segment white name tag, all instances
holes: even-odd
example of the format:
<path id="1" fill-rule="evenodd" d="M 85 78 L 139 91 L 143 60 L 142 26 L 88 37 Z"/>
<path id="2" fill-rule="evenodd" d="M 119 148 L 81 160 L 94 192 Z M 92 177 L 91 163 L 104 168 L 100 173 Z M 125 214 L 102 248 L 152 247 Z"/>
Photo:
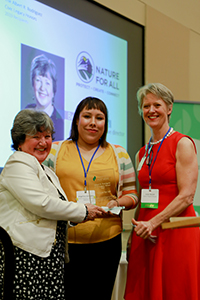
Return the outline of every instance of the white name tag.
<path id="1" fill-rule="evenodd" d="M 144 208 L 154 208 L 154 209 L 158 208 L 159 198 L 159 190 L 157 189 L 150 189 L 152 190 L 146 189 L 142 189 L 141 196 L 141 207 Z"/>
<path id="2" fill-rule="evenodd" d="M 77 191 L 76 194 L 76 201 L 79 203 L 84 203 L 82 204 L 90 203 L 95 205 L 96 204 L 96 200 L 95 191 L 93 190 L 87 190 L 85 191 Z"/>

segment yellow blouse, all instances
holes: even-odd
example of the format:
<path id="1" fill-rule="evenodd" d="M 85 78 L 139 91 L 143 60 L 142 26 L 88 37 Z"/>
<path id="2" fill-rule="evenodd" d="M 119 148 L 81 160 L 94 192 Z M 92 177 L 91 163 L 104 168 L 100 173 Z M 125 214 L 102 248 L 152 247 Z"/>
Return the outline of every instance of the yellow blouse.
<path id="1" fill-rule="evenodd" d="M 111 146 L 109 144 L 103 154 L 96 158 L 94 157 L 91 163 L 86 180 L 87 182 L 87 189 L 94 190 L 97 197 L 96 204 L 101 206 L 105 206 L 111 198 L 117 196 L 117 186 L 119 178 L 118 166 L 114 152 Z M 78 152 L 75 143 L 72 141 L 64 141 L 61 147 L 56 163 L 56 173 L 59 178 L 61 185 L 67 196 L 69 201 L 76 201 L 76 191 L 84 191 L 84 172 Z M 98 218 L 93 221 L 89 221 L 77 225 L 77 226 L 69 228 L 68 233 L 68 243 L 94 243 L 109 240 L 122 232 L 122 224 L 120 216 L 111 216 L 113 217 Z M 82 157 L 86 171 L 89 162 Z M 100 173 L 104 180 L 96 181 Z M 107 200 L 102 202 L 104 192 L 106 194 Z M 108 196 L 108 191 L 110 192 L 110 196 Z M 101 198 L 97 198 L 99 194 Z"/>

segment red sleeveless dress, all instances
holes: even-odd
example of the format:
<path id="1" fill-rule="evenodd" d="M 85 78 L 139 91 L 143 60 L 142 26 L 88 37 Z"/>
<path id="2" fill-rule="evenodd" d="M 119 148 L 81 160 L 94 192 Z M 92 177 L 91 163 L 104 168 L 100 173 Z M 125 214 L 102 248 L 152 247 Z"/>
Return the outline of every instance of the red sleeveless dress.
<path id="1" fill-rule="evenodd" d="M 131 249 L 128 267 L 125 300 L 200 300 L 200 228 L 184 228 L 163 230 L 159 227 L 151 234 L 157 236 L 157 241 L 155 245 L 148 239 L 145 240 L 133 234 Z M 150 219 L 161 211 L 177 196 L 178 192 L 175 167 L 176 161 L 175 154 L 178 141 L 185 135 L 175 132 L 163 142 L 152 170 L 152 189 L 159 189 L 159 202 L 158 209 L 140 208 L 140 211 L 138 220 L 146 221 Z M 149 181 L 149 170 L 145 161 L 142 168 L 139 172 L 139 181 L 142 188 L 148 189 Z M 187 209 L 180 214 L 180 216 L 195 216 L 193 205 L 190 205 Z M 159 144 L 153 145 L 153 161 L 158 148 Z M 139 161 L 145 153 L 145 146 L 139 151 Z"/>

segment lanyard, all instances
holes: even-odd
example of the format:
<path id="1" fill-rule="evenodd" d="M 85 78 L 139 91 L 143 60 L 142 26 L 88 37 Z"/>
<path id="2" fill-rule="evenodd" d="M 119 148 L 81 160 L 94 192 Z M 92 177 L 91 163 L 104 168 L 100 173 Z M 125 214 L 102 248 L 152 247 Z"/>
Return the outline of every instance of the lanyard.
<path id="1" fill-rule="evenodd" d="M 94 152 L 89 162 L 87 169 L 87 170 L 86 172 L 82 157 L 80 151 L 80 149 L 79 149 L 77 141 L 76 140 L 76 145 L 79 155 L 83 169 L 84 173 L 84 179 L 85 177 L 84 184 L 84 189 L 86 193 L 86 184 L 87 186 L 86 180 L 89 169 L 92 161 L 94 157 L 100 146 L 100 143 Z"/>
<path id="2" fill-rule="evenodd" d="M 163 142 L 166 136 L 167 136 L 171 129 L 171 126 L 163 138 L 160 144 L 154 159 L 152 165 L 150 163 L 148 164 L 149 172 L 149 191 L 151 191 L 151 183 L 152 181 L 151 176 L 152 170 L 156 160 L 158 153 L 159 152 Z M 148 144 L 148 151 L 149 161 L 150 159 L 150 154 L 149 149 L 153 149 L 152 148 L 150 144 L 152 137 L 151 137 Z"/>

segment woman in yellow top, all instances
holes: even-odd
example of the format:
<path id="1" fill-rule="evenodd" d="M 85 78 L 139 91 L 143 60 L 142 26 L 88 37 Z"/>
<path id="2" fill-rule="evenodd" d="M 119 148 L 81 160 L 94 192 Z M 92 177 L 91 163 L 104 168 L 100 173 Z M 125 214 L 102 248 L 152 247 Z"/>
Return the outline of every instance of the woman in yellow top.
<path id="1" fill-rule="evenodd" d="M 108 125 L 108 120 L 107 109 L 103 101 L 97 98 L 87 97 L 78 104 L 72 121 L 71 134 L 68 140 L 60 142 L 53 143 L 51 152 L 46 162 L 56 173 L 65 192 L 69 201 L 86 202 L 96 203 L 97 205 L 104 206 L 111 208 L 119 206 L 128 209 L 134 208 L 138 202 L 135 180 L 135 172 L 130 158 L 125 149 L 120 146 L 113 145 L 106 142 L 106 137 Z M 102 300 L 111 299 L 112 291 L 121 254 L 121 240 L 122 222 L 120 214 L 108 213 L 106 217 L 85 223 L 76 225 L 68 230 L 69 253 L 70 261 L 66 266 L 66 299 L 80 300 L 84 298 L 93 300 L 104 299 Z"/>

